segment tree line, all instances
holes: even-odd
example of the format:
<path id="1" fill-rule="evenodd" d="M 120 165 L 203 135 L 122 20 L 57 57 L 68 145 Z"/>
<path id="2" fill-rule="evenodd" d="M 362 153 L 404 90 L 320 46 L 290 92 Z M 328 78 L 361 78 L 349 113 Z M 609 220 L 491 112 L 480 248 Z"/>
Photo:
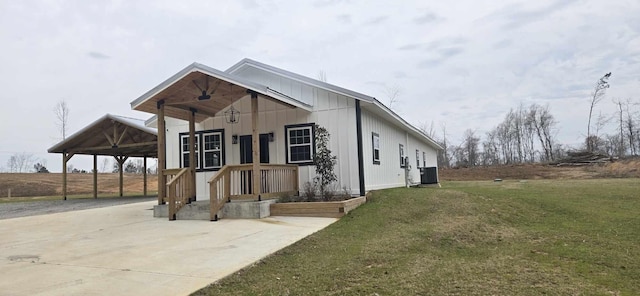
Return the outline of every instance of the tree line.
<path id="1" fill-rule="evenodd" d="M 441 134 L 437 137 L 433 123 L 429 126 L 423 124 L 421 128 L 425 133 L 435 139 L 443 148 L 438 154 L 438 162 L 441 167 L 463 167 L 514 164 L 541 162 L 546 163 L 557 161 L 565 157 L 568 151 L 577 150 L 617 157 L 637 156 L 640 152 L 640 103 L 627 99 L 614 98 L 611 103 L 616 105 L 616 112 L 609 114 L 598 111 L 598 105 L 604 101 L 611 72 L 598 79 L 590 98 L 587 126 L 587 133 L 584 137 L 584 143 L 579 147 L 571 147 L 558 142 L 556 136 L 559 129 L 558 124 L 548 105 L 531 104 L 527 106 L 521 105 L 509 111 L 501 122 L 483 135 L 478 135 L 476 131 L 469 129 L 465 131 L 459 144 L 450 143 L 445 124 L 441 125 Z M 592 118 L 596 110 L 598 115 Z"/>

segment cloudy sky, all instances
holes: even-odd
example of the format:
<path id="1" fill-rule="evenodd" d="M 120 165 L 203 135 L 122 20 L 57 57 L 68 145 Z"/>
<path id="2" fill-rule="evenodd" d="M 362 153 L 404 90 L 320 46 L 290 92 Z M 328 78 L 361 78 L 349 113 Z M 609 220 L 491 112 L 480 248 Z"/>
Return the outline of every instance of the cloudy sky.
<path id="1" fill-rule="evenodd" d="M 640 99 L 640 0 L 483 1 L 469 0 L 445 1 L 357 1 L 353 0 L 277 1 L 22 1 L 0 0 L 0 101 L 0 167 L 6 167 L 7 160 L 12 154 L 25 152 L 45 160 L 52 171 L 61 171 L 60 156 L 47 154 L 46 150 L 61 139 L 52 110 L 58 101 L 65 100 L 70 108 L 70 133 L 74 132 L 107 113 L 146 119 L 151 115 L 129 110 L 131 101 L 194 61 L 222 70 L 246 57 L 314 78 L 323 70 L 330 83 L 373 96 L 386 103 L 389 88 L 400 88 L 396 111 L 416 126 L 425 123 L 446 124 L 450 140 L 458 143 L 465 129 L 471 129 L 482 135 L 499 123 L 510 108 L 532 103 L 548 104 L 559 123 L 558 138 L 563 143 L 577 146 L 586 132 L 590 93 L 596 81 L 607 72 L 612 72 L 607 97 L 595 112 L 609 113 L 614 110 L 612 98 Z M 90 170 L 90 158 L 74 157 L 71 163 L 80 168 Z"/>

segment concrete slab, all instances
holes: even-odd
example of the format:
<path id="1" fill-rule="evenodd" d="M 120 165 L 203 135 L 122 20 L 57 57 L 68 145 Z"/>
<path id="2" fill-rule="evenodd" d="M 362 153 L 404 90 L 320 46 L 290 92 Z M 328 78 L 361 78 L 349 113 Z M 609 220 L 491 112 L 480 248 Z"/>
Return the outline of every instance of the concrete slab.
<path id="1" fill-rule="evenodd" d="M 246 220 L 224 219 L 217 222 L 199 221 L 168 221 L 164 218 L 152 218 L 153 201 L 110 207 L 19 218 L 0 220 L 0 271 L 0 295 L 186 295 L 236 271 L 335 222 L 334 218 L 278 217 Z"/>

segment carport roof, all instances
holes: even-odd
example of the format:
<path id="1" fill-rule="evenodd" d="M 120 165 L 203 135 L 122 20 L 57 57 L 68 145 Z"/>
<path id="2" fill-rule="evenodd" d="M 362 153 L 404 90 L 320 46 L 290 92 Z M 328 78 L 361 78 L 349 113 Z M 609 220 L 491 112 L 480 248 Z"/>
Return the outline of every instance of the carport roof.
<path id="1" fill-rule="evenodd" d="M 126 156 L 133 157 L 157 157 L 157 133 L 156 129 L 146 127 L 143 120 L 108 114 L 99 119 L 55 145 L 48 150 L 49 153 L 65 153 L 96 155 Z"/>

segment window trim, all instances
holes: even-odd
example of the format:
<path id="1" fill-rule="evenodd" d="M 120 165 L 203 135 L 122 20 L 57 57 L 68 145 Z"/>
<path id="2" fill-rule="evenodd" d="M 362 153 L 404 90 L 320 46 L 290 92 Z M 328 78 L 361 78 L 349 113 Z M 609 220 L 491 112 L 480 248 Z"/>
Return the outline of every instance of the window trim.
<path id="1" fill-rule="evenodd" d="M 190 139 L 188 131 L 187 133 L 180 133 L 179 137 L 180 149 L 180 158 L 179 167 L 183 168 L 183 165 L 185 157 L 189 155 L 190 151 L 184 150 L 183 151 L 184 146 L 183 141 L 185 139 Z M 200 138 L 196 132 L 195 136 L 196 148 L 195 152 L 196 154 L 196 171 L 200 170 L 201 166 L 200 159 Z"/>
<path id="2" fill-rule="evenodd" d="M 427 167 L 426 164 L 426 152 L 424 151 L 422 152 L 423 158 L 423 167 L 427 168 L 425 167 Z"/>
<path id="3" fill-rule="evenodd" d="M 225 150 L 225 134 L 224 129 L 213 129 L 207 130 L 195 131 L 195 135 L 196 141 L 198 145 L 196 153 L 196 160 L 197 164 L 196 168 L 196 172 L 217 171 L 221 169 L 226 163 Z M 215 134 L 220 133 L 221 144 L 220 142 L 220 155 L 221 159 L 220 163 L 220 167 L 204 167 L 204 144 L 203 146 L 204 135 Z M 182 138 L 184 137 L 189 138 L 189 132 L 183 132 L 178 134 L 179 140 L 179 152 L 178 150 L 180 156 L 179 161 L 179 167 L 184 169 L 183 157 L 184 154 L 188 154 L 188 151 L 183 151 Z"/>
<path id="4" fill-rule="evenodd" d="M 315 132 L 315 123 L 307 123 L 303 124 L 286 125 L 284 126 L 285 150 L 285 159 L 287 164 L 293 164 L 301 166 L 312 165 L 314 164 L 313 159 L 316 153 Z M 289 143 L 289 130 L 298 130 L 302 129 L 310 129 L 311 142 L 308 144 L 295 144 L 298 146 L 309 145 L 311 149 L 309 150 L 311 151 L 310 160 L 298 161 L 290 161 L 290 148 L 292 147 Z"/>
<path id="5" fill-rule="evenodd" d="M 399 144 L 399 148 L 400 164 L 400 168 L 405 168 L 407 164 L 406 165 L 405 158 L 404 146 L 403 144 Z"/>
<path id="6" fill-rule="evenodd" d="M 201 166 L 203 170 L 209 170 L 213 169 L 217 170 L 221 169 L 224 165 L 223 161 L 224 141 L 224 133 L 220 131 L 203 131 L 201 134 L 201 144 L 202 142 L 201 149 Z M 219 135 L 220 139 L 220 145 L 219 149 L 211 149 L 207 150 L 205 143 L 204 138 L 210 135 Z M 219 151 L 220 158 L 220 166 L 206 166 L 205 161 L 207 152 L 211 152 L 214 153 Z"/>
<path id="7" fill-rule="evenodd" d="M 380 159 L 380 138 L 378 133 L 372 132 L 372 156 L 373 164 L 375 165 L 379 165 L 381 164 Z M 377 137 L 378 143 L 378 148 L 375 147 L 376 139 Z M 378 153 L 378 157 L 376 159 L 376 149 Z"/>

